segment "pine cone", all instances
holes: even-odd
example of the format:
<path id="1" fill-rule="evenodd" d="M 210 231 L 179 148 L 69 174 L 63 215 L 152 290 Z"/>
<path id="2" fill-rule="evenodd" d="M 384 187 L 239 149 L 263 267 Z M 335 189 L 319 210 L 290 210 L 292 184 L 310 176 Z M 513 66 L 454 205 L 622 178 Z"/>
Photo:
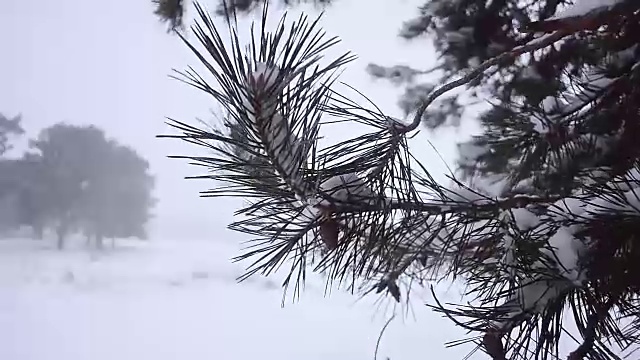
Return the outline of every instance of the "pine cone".
<path id="1" fill-rule="evenodd" d="M 500 336 L 498 332 L 494 330 L 490 330 L 483 336 L 483 343 L 485 347 L 487 354 L 491 356 L 493 360 L 503 360 L 506 358 L 504 348 Z"/>
<path id="2" fill-rule="evenodd" d="M 320 235 L 327 248 L 330 250 L 337 248 L 338 244 L 339 233 L 339 229 L 337 221 L 331 218 L 327 217 L 321 223 L 319 227 L 320 229 Z"/>

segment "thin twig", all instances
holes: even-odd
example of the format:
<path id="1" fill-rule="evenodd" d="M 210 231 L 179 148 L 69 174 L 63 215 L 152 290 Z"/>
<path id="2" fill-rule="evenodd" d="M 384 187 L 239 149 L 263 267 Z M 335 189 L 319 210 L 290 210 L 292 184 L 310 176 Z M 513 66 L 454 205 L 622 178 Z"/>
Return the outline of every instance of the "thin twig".
<path id="1" fill-rule="evenodd" d="M 393 314 L 387 321 L 381 330 L 381 331 L 378 337 L 375 349 L 374 358 L 374 360 L 377 360 L 378 350 L 379 350 L 379 346 L 381 342 L 382 337 L 385 331 L 390 324 L 393 319 L 395 318 L 395 314 Z"/>

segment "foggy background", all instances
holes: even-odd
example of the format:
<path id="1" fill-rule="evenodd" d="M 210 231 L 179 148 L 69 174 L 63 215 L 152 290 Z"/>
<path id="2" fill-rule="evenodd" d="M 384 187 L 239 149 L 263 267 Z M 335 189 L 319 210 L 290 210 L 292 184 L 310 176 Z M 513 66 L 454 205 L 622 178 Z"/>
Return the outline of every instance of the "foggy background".
<path id="1" fill-rule="evenodd" d="M 198 65 L 195 58 L 177 37 L 166 33 L 166 27 L 153 14 L 152 3 L 145 1 L 119 1 L 97 2 L 74 0 L 51 1 L 23 0 L 5 0 L 0 15 L 0 41 L 3 51 L 0 69 L 0 111 L 9 116 L 22 113 L 24 127 L 28 135 L 36 134 L 42 128 L 60 121 L 76 124 L 95 124 L 124 144 L 132 146 L 149 161 L 157 182 L 155 194 L 159 200 L 152 233 L 183 235 L 187 233 L 211 234 L 229 223 L 235 202 L 225 199 L 198 199 L 198 192 L 215 185 L 202 180 L 183 180 L 183 176 L 202 174 L 204 169 L 188 166 L 185 161 L 166 159 L 167 154 L 203 154 L 202 149 L 170 139 L 156 139 L 155 135 L 174 133 L 164 122 L 165 116 L 194 124 L 197 118 L 216 122 L 211 112 L 219 113 L 219 109 L 213 101 L 199 91 L 169 77 L 173 68 L 182 70 L 188 65 Z M 357 0 L 341 0 L 339 5 L 327 8 L 321 25 L 330 36 L 338 36 L 343 40 L 333 52 L 351 51 L 358 55 L 358 60 L 349 64 L 340 80 L 361 90 L 384 111 L 394 116 L 401 117 L 396 101 L 402 90 L 388 82 L 371 80 L 364 67 L 370 62 L 389 65 L 398 63 L 424 68 L 432 67 L 434 52 L 423 42 L 411 45 L 396 36 L 402 21 L 414 15 L 418 1 L 401 1 L 392 3 L 372 0 L 366 8 L 366 22 L 358 22 L 357 13 L 362 12 Z M 440 154 L 453 165 L 455 142 L 461 140 L 460 130 L 444 129 L 429 137 Z M 428 134 L 424 131 L 418 138 L 416 154 L 424 158 L 434 158 L 425 162 L 436 176 L 446 170 L 441 161 L 425 140 Z M 293 19 L 304 9 L 312 18 L 319 12 L 312 6 L 298 6 L 288 12 Z M 260 15 L 253 14 L 242 19 L 240 36 L 247 35 L 250 21 Z M 282 5 L 271 5 L 271 19 L 276 20 L 282 12 Z M 203 5 L 213 10 L 215 2 L 201 1 Z M 191 24 L 194 10 L 187 14 L 186 24 Z M 24 150 L 18 145 L 13 153 Z"/>

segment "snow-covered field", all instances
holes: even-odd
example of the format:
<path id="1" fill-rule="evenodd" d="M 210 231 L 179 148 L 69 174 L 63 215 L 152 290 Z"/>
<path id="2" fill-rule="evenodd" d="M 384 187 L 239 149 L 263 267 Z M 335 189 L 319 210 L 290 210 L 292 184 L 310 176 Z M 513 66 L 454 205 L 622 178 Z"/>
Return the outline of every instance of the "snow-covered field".
<path id="1" fill-rule="evenodd" d="M 359 300 L 357 296 L 336 292 L 324 298 L 322 282 L 312 279 L 300 300 L 281 307 L 282 291 L 275 280 L 256 278 L 238 285 L 235 278 L 242 273 L 242 266 L 228 260 L 239 252 L 237 245 L 214 240 L 193 238 L 189 239 L 154 239 L 148 242 L 122 241 L 100 253 L 86 250 L 80 241 L 68 250 L 61 252 L 53 249 L 53 242 L 22 239 L 0 240 L 0 360 L 151 360 L 178 359 L 255 360 L 259 359 L 288 360 L 373 360 L 378 335 L 388 316 L 372 299 Z M 470 348 L 445 349 L 444 343 L 464 337 L 464 333 L 416 302 L 413 317 L 400 317 L 393 321 L 381 341 L 378 359 L 406 360 L 421 359 L 461 359 Z"/>

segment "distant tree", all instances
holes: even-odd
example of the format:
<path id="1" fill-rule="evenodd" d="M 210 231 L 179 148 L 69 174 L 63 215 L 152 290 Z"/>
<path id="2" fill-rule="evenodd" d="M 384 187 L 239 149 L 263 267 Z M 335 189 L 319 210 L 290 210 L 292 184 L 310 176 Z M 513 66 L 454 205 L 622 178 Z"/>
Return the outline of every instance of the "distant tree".
<path id="1" fill-rule="evenodd" d="M 94 173 L 84 187 L 81 207 L 83 210 L 85 233 L 95 238 L 96 247 L 102 248 L 104 237 L 117 238 L 135 237 L 141 239 L 146 239 L 145 225 L 151 217 L 150 210 L 156 200 L 150 195 L 154 185 L 154 178 L 148 174 L 149 164 L 131 148 L 120 145 L 113 141 L 108 141 L 108 151 L 102 160 L 100 172 Z"/>
<path id="2" fill-rule="evenodd" d="M 18 221 L 17 217 L 16 204 L 18 201 L 16 189 L 18 185 L 17 177 L 16 164 L 17 160 L 9 159 L 2 159 L 0 162 L 0 230 L 8 230 L 13 228 L 16 226 Z"/>
<path id="3" fill-rule="evenodd" d="M 32 159 L 37 159 L 39 179 L 33 189 L 38 190 L 37 197 L 34 192 L 30 197 L 47 215 L 48 225 L 55 227 L 58 237 L 58 247 L 63 249 L 66 236 L 75 228 L 95 237 L 99 246 L 104 236 L 120 237 L 129 236 L 144 237 L 144 226 L 149 217 L 149 209 L 153 204 L 151 193 L 153 186 L 153 178 L 147 174 L 149 164 L 132 150 L 106 138 L 105 133 L 94 126 L 77 126 L 65 124 L 57 124 L 42 131 L 38 137 L 30 143 L 38 154 L 31 154 Z"/>
<path id="4" fill-rule="evenodd" d="M 46 187 L 41 176 L 42 172 L 41 167 L 42 163 L 40 157 L 34 154 L 26 154 L 21 158 L 0 160 L 0 200 L 2 207 L 0 221 L 6 228 L 15 228 L 21 226 L 28 226 L 33 229 L 36 238 L 42 238 L 44 227 L 47 217 L 47 209 L 41 199 L 46 198 Z"/>
<path id="5" fill-rule="evenodd" d="M 66 236 L 79 221 L 81 200 L 85 186 L 91 175 L 97 172 L 101 160 L 106 152 L 105 145 L 106 141 L 103 131 L 92 126 L 86 127 L 80 127 L 64 124 L 57 124 L 43 130 L 36 139 L 31 141 L 31 147 L 39 152 L 41 160 L 40 175 L 44 182 L 46 189 L 38 200 L 40 205 L 47 210 L 58 237 L 58 247 L 63 249 Z"/>
<path id="6" fill-rule="evenodd" d="M 44 170 L 41 156 L 27 153 L 21 158 L 17 160 L 17 166 L 19 170 L 16 177 L 19 183 L 19 190 L 18 194 L 19 201 L 17 209 L 18 217 L 20 225 L 28 226 L 32 228 L 36 239 L 42 239 L 45 227 L 51 215 L 46 205 L 42 200 L 47 198 L 47 185 L 42 176 Z"/>
<path id="7" fill-rule="evenodd" d="M 10 228 L 16 226 L 18 219 L 18 214 L 16 210 L 16 204 L 19 203 L 17 189 L 20 183 L 16 160 L 1 158 L 11 148 L 10 137 L 23 135 L 24 131 L 21 126 L 21 115 L 9 118 L 0 113 L 0 227 L 5 228 Z"/>
<path id="8" fill-rule="evenodd" d="M 11 149 L 9 142 L 10 136 L 14 135 L 22 135 L 24 131 L 20 124 L 21 120 L 20 114 L 12 118 L 8 118 L 4 115 L 0 113 L 0 157 L 7 151 Z"/>

